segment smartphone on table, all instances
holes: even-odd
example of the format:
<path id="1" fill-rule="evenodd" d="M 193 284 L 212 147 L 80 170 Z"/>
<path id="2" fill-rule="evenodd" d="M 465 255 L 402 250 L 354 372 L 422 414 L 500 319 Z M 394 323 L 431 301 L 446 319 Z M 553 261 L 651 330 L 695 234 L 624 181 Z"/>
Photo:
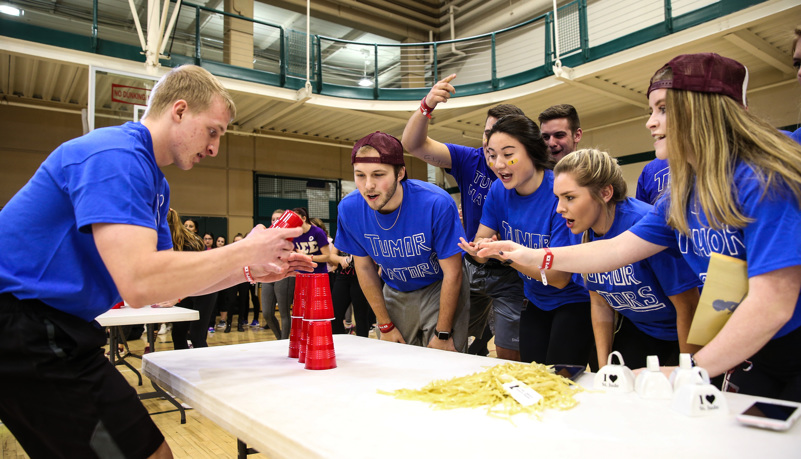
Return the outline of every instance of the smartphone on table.
<path id="1" fill-rule="evenodd" d="M 582 374 L 584 373 L 586 367 L 578 365 L 557 364 L 553 365 L 554 373 L 561 376 L 574 381 Z"/>
<path id="2" fill-rule="evenodd" d="M 801 415 L 801 404 L 787 401 L 759 401 L 754 403 L 735 418 L 741 423 L 751 426 L 783 431 L 789 429 L 792 425 Z"/>

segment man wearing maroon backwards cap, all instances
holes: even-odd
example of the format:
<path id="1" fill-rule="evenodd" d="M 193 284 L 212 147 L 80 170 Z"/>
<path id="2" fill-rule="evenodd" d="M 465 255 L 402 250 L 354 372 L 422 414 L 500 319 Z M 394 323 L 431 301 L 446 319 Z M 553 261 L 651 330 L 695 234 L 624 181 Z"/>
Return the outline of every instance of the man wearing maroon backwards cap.
<path id="1" fill-rule="evenodd" d="M 468 318 L 467 302 L 469 287 L 462 273 L 461 251 L 457 245 L 460 237 L 464 237 L 455 203 L 445 191 L 431 184 L 416 180 L 407 180 L 402 145 L 395 137 L 377 131 L 358 141 L 351 152 L 357 190 L 342 199 L 338 208 L 338 229 L 335 244 L 338 248 L 354 256 L 354 263 L 360 284 L 376 316 L 383 340 L 462 352 L 466 350 Z M 381 277 L 385 283 L 382 293 L 381 282 L 373 262 L 381 266 Z"/>
<path id="2" fill-rule="evenodd" d="M 469 241 L 474 240 L 479 225 L 483 207 L 490 186 L 497 177 L 485 160 L 486 134 L 498 120 L 507 115 L 523 115 L 523 111 L 512 105 L 504 104 L 493 107 L 487 111 L 482 147 L 477 148 L 438 142 L 427 136 L 431 113 L 438 104 L 447 102 L 456 90 L 450 83 L 457 75 L 452 74 L 435 84 L 421 103 L 419 110 L 415 110 L 407 123 L 402 139 L 404 147 L 414 156 L 434 166 L 443 168 L 455 178 L 460 190 L 465 232 Z M 522 280 L 515 270 L 491 258 L 487 263 L 477 263 L 469 254 L 464 257 L 465 272 L 470 286 L 470 321 L 468 334 L 477 340 L 470 348 L 470 353 L 486 353 L 486 342 L 492 337 L 491 332 L 484 333 L 489 314 L 492 308 L 499 313 L 495 315 L 495 342 L 498 358 L 518 360 L 519 338 L 519 317 L 525 299 Z"/>

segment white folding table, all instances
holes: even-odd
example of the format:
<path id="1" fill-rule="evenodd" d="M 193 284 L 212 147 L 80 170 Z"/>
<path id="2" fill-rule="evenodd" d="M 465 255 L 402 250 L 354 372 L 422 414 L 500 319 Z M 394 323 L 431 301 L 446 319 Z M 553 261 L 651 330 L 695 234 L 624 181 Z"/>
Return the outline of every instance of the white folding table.
<path id="1" fill-rule="evenodd" d="M 287 341 L 261 342 L 145 355 L 142 367 L 145 374 L 240 440 L 240 458 L 246 444 L 274 458 L 333 457 L 366 458 L 407 458 L 411 457 L 456 458 L 521 457 L 598 458 L 642 457 L 676 459 L 686 457 L 723 458 L 746 457 L 797 458 L 801 449 L 801 422 L 786 432 L 774 432 L 741 426 L 734 416 L 759 398 L 735 394 L 725 394 L 732 413 L 723 417 L 691 418 L 671 410 L 669 401 L 644 400 L 634 393 L 618 396 L 589 391 L 577 394 L 579 405 L 567 411 L 548 410 L 539 419 L 524 414 L 513 417 L 513 422 L 488 416 L 483 409 L 435 410 L 423 402 L 399 400 L 376 392 L 407 388 L 419 388 L 433 380 L 470 374 L 500 363 L 498 359 L 454 353 L 346 335 L 334 335 L 338 368 L 312 372 L 287 356 Z M 591 389 L 593 375 L 583 375 L 578 382 Z"/>
<path id="2" fill-rule="evenodd" d="M 155 353 L 155 344 L 153 324 L 199 320 L 199 315 L 198 311 L 180 307 L 157 307 L 147 306 L 140 308 L 135 308 L 124 306 L 117 309 L 111 309 L 94 319 L 102 326 L 110 328 L 109 339 L 109 352 L 110 360 L 113 365 L 124 364 L 138 376 L 138 386 L 143 385 L 142 377 L 138 370 L 125 360 L 125 357 L 120 356 L 117 343 L 121 340 L 125 342 L 120 327 L 127 325 L 145 324 L 150 351 Z M 155 392 L 140 394 L 139 399 L 164 398 L 174 405 L 180 413 L 182 424 L 186 423 L 185 408 L 159 386 L 156 382 L 150 379 Z M 126 357 L 142 358 L 129 352 Z"/>

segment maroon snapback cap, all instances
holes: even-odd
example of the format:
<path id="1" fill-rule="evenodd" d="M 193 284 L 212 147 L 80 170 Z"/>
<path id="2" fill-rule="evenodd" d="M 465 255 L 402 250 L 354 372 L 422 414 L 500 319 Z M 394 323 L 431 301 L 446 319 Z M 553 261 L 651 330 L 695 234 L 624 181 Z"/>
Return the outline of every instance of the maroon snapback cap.
<path id="1" fill-rule="evenodd" d="M 696 92 L 721 94 L 729 97 L 746 107 L 746 93 L 749 77 L 747 68 L 742 64 L 732 59 L 721 56 L 715 53 L 682 54 L 674 58 L 656 72 L 652 78 L 647 93 L 648 97 L 653 90 L 662 88 L 684 90 Z M 668 79 L 659 79 L 668 67 L 672 72 L 672 77 Z"/>
<path id="2" fill-rule="evenodd" d="M 403 155 L 403 147 L 400 141 L 392 135 L 377 131 L 368 135 L 357 141 L 352 150 L 351 161 L 352 164 L 359 163 L 376 163 L 405 166 Z M 358 151 L 365 146 L 370 146 L 379 153 L 380 157 L 357 157 Z"/>

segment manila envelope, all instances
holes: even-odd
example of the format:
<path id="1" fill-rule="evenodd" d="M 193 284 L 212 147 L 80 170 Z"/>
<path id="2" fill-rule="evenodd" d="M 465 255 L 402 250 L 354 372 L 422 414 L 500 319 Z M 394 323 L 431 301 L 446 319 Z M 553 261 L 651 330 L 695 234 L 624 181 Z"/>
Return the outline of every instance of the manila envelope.
<path id="1" fill-rule="evenodd" d="M 688 344 L 705 345 L 714 338 L 723 327 L 733 312 L 747 294 L 748 288 L 747 263 L 739 259 L 712 252 L 703 289 L 688 336 Z"/>

